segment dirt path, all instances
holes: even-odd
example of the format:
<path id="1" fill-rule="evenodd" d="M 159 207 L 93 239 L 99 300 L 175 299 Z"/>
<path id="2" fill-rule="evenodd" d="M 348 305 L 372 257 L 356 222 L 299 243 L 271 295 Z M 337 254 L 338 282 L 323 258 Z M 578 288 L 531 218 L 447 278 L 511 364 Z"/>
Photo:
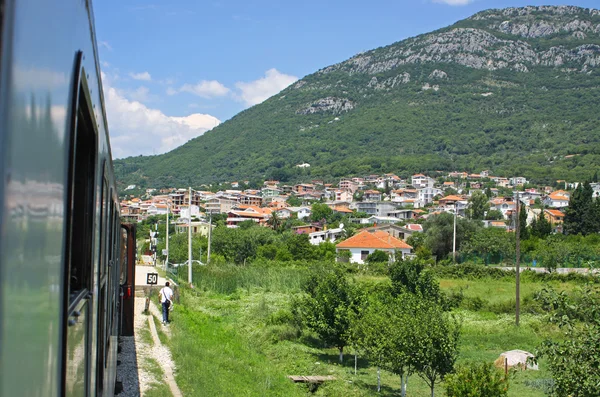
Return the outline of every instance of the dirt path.
<path id="1" fill-rule="evenodd" d="M 175 397 L 183 396 L 176 383 L 174 375 L 175 366 L 168 348 L 161 343 L 154 322 L 154 316 L 161 322 L 162 316 L 154 302 L 150 304 L 150 315 L 144 314 L 145 302 L 145 296 L 136 296 L 135 305 L 135 337 L 121 337 L 121 352 L 118 357 L 122 364 L 118 367 L 117 378 L 123 382 L 123 391 L 118 397 L 130 397 L 145 396 L 150 390 L 158 388 L 166 388 Z M 168 326 L 163 328 L 163 332 L 170 338 L 170 331 Z"/>

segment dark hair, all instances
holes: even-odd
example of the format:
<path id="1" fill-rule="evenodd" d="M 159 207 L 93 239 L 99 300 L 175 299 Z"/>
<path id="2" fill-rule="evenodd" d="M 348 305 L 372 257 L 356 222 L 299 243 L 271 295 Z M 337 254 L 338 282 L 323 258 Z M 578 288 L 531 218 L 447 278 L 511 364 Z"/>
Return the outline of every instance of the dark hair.
<path id="1" fill-rule="evenodd" d="M 170 284 L 169 282 L 166 282 L 165 285 L 166 286 L 168 287 Z"/>

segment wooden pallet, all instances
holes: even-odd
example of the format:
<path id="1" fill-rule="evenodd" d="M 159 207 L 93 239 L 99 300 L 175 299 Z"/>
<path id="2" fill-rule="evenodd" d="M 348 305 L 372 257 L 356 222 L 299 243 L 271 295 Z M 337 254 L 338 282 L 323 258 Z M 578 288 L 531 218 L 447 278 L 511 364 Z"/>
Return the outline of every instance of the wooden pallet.
<path id="1" fill-rule="evenodd" d="M 289 375 L 288 378 L 290 379 L 295 383 L 305 383 L 320 384 L 326 381 L 331 381 L 336 379 L 335 377 L 331 376 L 307 376 L 293 375 Z"/>

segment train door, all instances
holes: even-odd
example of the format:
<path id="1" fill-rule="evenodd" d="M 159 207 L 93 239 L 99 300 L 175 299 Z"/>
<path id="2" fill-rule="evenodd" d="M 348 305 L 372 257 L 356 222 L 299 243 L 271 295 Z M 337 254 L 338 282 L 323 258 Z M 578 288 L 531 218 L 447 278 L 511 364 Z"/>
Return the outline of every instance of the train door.
<path id="1" fill-rule="evenodd" d="M 136 234 L 136 229 L 134 224 L 122 224 L 121 228 L 122 238 L 121 265 L 121 273 L 120 277 L 121 291 L 121 326 L 120 335 L 127 336 L 133 336 L 134 332 L 134 312 L 135 280 Z"/>
<path id="2" fill-rule="evenodd" d="M 91 310 L 93 297 L 94 265 L 93 245 L 94 247 L 95 181 L 97 158 L 97 133 L 94 127 L 93 118 L 84 74 L 82 70 L 72 104 L 69 162 L 69 182 L 67 188 L 65 252 L 65 292 L 63 298 L 66 315 L 63 336 L 63 372 L 65 377 L 63 381 L 63 396 L 82 396 L 89 395 L 90 371 L 91 366 L 89 348 L 93 330 L 92 320 L 94 316 Z"/>
<path id="3" fill-rule="evenodd" d="M 102 184 L 101 213 L 100 220 L 101 224 L 100 241 L 100 249 L 98 275 L 98 311 L 97 315 L 98 321 L 96 351 L 96 367 L 97 391 L 100 396 L 104 383 L 104 372 L 106 367 L 106 363 L 108 348 L 108 335 L 107 331 L 108 323 L 108 315 L 107 317 L 110 280 L 108 261 L 109 241 L 107 238 L 110 220 L 108 213 L 108 208 L 110 204 L 110 199 L 108 193 L 108 184 L 106 177 L 102 177 Z M 103 174 L 106 175 L 106 167 Z"/>

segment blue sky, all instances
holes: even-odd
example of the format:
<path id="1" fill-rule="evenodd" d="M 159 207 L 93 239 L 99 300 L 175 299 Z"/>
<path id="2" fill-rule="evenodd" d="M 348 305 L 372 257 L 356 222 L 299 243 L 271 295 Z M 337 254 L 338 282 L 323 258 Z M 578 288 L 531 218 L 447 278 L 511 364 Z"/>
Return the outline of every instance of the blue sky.
<path id="1" fill-rule="evenodd" d="M 104 0 L 94 2 L 97 35 L 113 154 L 117 158 L 142 154 L 159 154 L 170 150 L 273 95 L 298 79 L 319 69 L 344 60 L 360 52 L 382 46 L 443 27 L 485 9 L 537 5 L 561 5 L 561 1 L 433 0 L 184 0 Z M 597 0 L 572 1 L 568 4 L 592 8 L 600 7 Z"/>

